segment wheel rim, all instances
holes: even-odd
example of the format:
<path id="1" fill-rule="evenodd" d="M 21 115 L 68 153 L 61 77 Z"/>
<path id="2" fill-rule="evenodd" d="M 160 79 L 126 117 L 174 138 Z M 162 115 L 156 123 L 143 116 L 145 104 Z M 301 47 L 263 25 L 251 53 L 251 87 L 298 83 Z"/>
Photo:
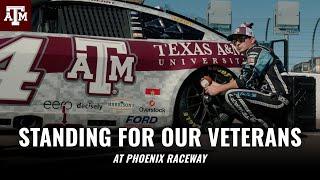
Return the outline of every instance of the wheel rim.
<path id="1" fill-rule="evenodd" d="M 204 75 L 208 75 L 215 81 L 219 83 L 224 83 L 228 82 L 233 77 L 228 74 L 222 73 L 221 69 L 213 67 L 209 67 L 201 71 L 201 73 L 196 73 L 189 79 L 184 87 L 179 105 L 180 119 L 183 123 L 179 125 L 190 127 L 196 127 L 200 128 L 204 126 L 208 122 L 215 119 L 218 115 L 217 109 L 210 107 L 213 106 L 218 106 L 224 100 L 224 96 L 222 95 L 213 96 L 209 96 L 204 93 L 204 89 L 200 85 L 200 80 Z M 218 121 L 213 121 L 213 126 L 221 126 Z"/>

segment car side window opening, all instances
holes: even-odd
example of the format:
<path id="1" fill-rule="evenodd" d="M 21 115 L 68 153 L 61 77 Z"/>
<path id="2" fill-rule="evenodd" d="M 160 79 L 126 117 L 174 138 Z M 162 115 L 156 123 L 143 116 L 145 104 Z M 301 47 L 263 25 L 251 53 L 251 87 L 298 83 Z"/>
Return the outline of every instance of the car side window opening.
<path id="1" fill-rule="evenodd" d="M 92 4 L 58 4 L 48 3 L 39 8 L 33 11 L 33 31 L 51 33 L 56 33 L 71 34 L 84 35 L 101 36 L 114 37 L 131 38 L 131 30 L 129 25 L 130 15 L 128 10 L 121 8 L 114 7 L 110 6 L 104 6 Z"/>
<path id="2" fill-rule="evenodd" d="M 186 25 L 167 19 L 145 13 L 141 13 L 140 16 L 142 24 L 142 26 L 143 34 L 145 38 L 166 39 L 175 39 L 194 40 L 202 40 L 204 35 L 204 32 L 198 30 Z"/>
<path id="3" fill-rule="evenodd" d="M 192 27 L 179 23 L 175 21 L 163 18 L 158 16 L 119 7 L 98 4 L 90 3 L 56 3 L 47 3 L 37 7 L 33 7 L 32 22 L 32 31 L 36 32 L 57 33 L 83 35 L 98 36 L 113 37 L 128 38 L 151 39 L 173 39 L 196 40 L 202 40 L 205 33 Z"/>

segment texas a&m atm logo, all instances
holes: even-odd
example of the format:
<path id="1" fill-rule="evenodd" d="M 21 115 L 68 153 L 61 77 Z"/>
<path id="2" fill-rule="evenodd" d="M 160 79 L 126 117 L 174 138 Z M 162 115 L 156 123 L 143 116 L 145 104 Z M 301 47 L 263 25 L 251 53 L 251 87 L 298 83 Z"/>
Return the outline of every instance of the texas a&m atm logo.
<path id="1" fill-rule="evenodd" d="M 25 12 L 25 6 L 6 6 L 6 15 L 4 19 L 4 21 L 10 21 L 12 26 L 18 26 L 20 25 L 20 21 L 28 21 L 27 16 L 27 14 L 29 13 Z M 13 16 L 11 16 L 12 13 L 10 12 L 13 12 Z"/>
<path id="2" fill-rule="evenodd" d="M 75 37 L 75 57 L 76 57 L 68 71 L 65 73 L 65 77 L 70 80 L 76 80 L 81 77 L 84 81 L 88 81 L 87 84 L 87 93 L 94 95 L 109 95 L 118 93 L 117 89 L 114 88 L 114 84 L 121 80 L 125 83 L 133 83 L 135 79 L 134 72 L 137 59 L 133 54 L 131 54 L 125 42 L 119 41 L 103 40 L 95 39 L 79 38 Z"/>
<path id="3" fill-rule="evenodd" d="M 1 0 L 0 7 L 0 22 L 1 20 L 0 27 L 0 31 L 30 31 L 31 29 L 31 20 L 32 22 L 31 15 L 31 0 Z"/>

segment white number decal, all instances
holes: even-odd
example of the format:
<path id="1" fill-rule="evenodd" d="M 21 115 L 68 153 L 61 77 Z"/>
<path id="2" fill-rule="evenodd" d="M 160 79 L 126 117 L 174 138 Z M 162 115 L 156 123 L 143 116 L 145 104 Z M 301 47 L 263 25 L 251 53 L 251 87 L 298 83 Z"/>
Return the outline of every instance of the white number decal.
<path id="1" fill-rule="evenodd" d="M 30 72 L 32 66 L 35 62 L 35 58 L 36 58 L 43 41 L 43 39 L 32 38 L 27 37 L 23 37 L 5 46 L 0 49 L 0 63 L 7 60 L 9 61 L 7 65 L 4 69 L 0 69 L 0 102 L 14 102 L 27 103 L 32 96 L 34 90 L 29 87 L 25 87 L 24 83 L 28 83 L 32 84 L 36 83 L 40 77 L 41 72 Z"/>

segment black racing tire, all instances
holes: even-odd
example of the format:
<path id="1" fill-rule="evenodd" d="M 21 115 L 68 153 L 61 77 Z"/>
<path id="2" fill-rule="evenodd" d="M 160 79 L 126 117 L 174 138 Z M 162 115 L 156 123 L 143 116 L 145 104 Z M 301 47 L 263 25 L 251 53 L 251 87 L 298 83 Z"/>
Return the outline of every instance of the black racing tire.
<path id="1" fill-rule="evenodd" d="M 211 77 L 215 81 L 222 84 L 229 82 L 233 78 L 236 76 L 229 70 L 225 68 L 217 66 L 208 66 L 197 70 L 190 75 L 185 81 L 181 87 L 178 94 L 175 105 L 174 116 L 174 121 L 173 126 L 176 127 L 188 127 L 186 128 L 194 127 L 202 129 L 207 129 L 207 127 L 222 127 L 232 123 L 233 119 L 232 120 L 228 119 L 223 121 L 219 118 L 219 113 L 216 109 L 220 109 L 225 102 L 224 94 L 219 95 L 215 96 L 210 96 L 205 94 L 203 89 L 200 84 L 200 79 L 206 75 Z M 212 109 L 208 108 L 213 105 L 218 108 Z M 208 98 L 210 98 L 210 104 L 208 104 Z"/>

